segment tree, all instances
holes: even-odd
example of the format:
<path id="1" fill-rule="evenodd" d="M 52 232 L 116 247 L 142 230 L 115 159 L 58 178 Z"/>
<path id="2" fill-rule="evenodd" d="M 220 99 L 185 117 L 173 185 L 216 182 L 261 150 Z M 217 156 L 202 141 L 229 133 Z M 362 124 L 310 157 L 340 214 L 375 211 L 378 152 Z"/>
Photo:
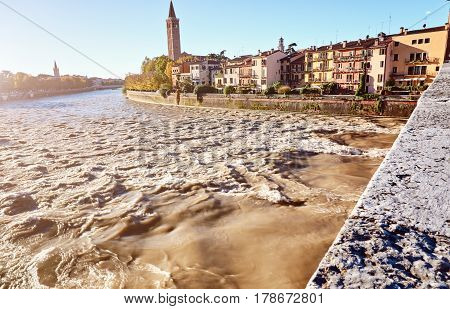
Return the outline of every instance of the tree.
<path id="1" fill-rule="evenodd" d="M 185 93 L 193 93 L 195 87 L 190 79 L 186 79 L 181 81 L 180 80 L 178 87 L 179 85 L 180 90 Z"/>
<path id="2" fill-rule="evenodd" d="M 359 97 L 364 95 L 366 92 L 366 74 L 362 74 L 360 77 L 360 82 L 357 90 L 355 95 Z"/>
<path id="3" fill-rule="evenodd" d="M 205 94 L 212 93 L 217 93 L 217 89 L 211 86 L 207 85 L 197 85 L 194 90 L 194 94 L 200 95 L 200 96 Z"/>

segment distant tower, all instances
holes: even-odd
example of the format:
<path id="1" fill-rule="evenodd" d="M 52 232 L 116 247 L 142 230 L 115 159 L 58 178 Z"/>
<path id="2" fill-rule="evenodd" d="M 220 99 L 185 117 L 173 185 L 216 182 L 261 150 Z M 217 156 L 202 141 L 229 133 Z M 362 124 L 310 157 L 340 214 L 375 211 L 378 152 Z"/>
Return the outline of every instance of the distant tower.
<path id="1" fill-rule="evenodd" d="M 172 1 L 170 1 L 170 5 L 169 16 L 167 20 L 167 30 L 168 48 L 168 52 L 169 58 L 175 61 L 180 58 L 181 52 L 181 46 L 180 33 L 179 20 L 176 16 L 175 10 Z"/>
<path id="2" fill-rule="evenodd" d="M 59 78 L 60 76 L 60 72 L 58 67 L 56 63 L 56 60 L 54 63 L 53 73 L 54 71 L 54 76 L 55 78 Z"/>
<path id="3" fill-rule="evenodd" d="M 278 49 L 283 52 L 285 51 L 284 40 L 282 36 L 279 41 L 279 44 Z"/>

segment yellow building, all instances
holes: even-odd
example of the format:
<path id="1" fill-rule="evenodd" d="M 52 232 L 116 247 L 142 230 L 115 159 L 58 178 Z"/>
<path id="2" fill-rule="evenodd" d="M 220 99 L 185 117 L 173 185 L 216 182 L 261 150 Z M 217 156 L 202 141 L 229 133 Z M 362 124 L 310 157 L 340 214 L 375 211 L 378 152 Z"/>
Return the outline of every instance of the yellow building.
<path id="1" fill-rule="evenodd" d="M 331 43 L 330 45 L 317 48 L 314 46 L 307 50 L 305 56 L 305 82 L 310 84 L 312 86 L 320 86 L 325 83 L 334 82 L 333 72 L 334 68 L 334 60 L 335 52 L 338 47 L 338 44 L 333 45 Z"/>
<path id="2" fill-rule="evenodd" d="M 445 61 L 449 35 L 449 23 L 444 26 L 411 31 L 401 28 L 400 34 L 392 36 L 392 54 L 390 55 L 391 69 L 390 77 L 395 81 L 397 85 L 423 85 L 430 84 L 434 79 Z"/>

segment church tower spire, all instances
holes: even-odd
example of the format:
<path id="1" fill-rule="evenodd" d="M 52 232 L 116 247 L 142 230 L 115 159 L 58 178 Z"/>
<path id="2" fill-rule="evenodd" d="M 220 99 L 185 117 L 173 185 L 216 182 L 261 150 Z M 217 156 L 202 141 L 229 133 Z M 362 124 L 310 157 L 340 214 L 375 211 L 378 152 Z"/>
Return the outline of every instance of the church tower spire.
<path id="1" fill-rule="evenodd" d="M 166 19 L 167 28 L 168 50 L 168 54 L 169 58 L 175 61 L 181 56 L 181 44 L 180 33 L 179 20 L 176 16 L 175 10 L 174 8 L 173 1 L 170 1 L 169 15 L 167 21 Z"/>
<path id="2" fill-rule="evenodd" d="M 55 78 L 59 78 L 60 76 L 60 72 L 58 67 L 55 60 L 54 62 L 54 66 L 53 70 L 54 76 Z"/>

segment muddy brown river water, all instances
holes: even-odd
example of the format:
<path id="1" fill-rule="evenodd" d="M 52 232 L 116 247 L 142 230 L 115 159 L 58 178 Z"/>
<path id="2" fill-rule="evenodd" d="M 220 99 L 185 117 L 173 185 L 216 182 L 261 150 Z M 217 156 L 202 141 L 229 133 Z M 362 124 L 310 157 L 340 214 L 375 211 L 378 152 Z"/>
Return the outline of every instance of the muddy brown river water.
<path id="1" fill-rule="evenodd" d="M 339 117 L 273 112 L 197 109 L 136 103 L 125 100 L 119 91 L 103 91 L 0 105 L 0 288 L 303 288 L 319 263 L 404 124 L 404 119 Z"/>

